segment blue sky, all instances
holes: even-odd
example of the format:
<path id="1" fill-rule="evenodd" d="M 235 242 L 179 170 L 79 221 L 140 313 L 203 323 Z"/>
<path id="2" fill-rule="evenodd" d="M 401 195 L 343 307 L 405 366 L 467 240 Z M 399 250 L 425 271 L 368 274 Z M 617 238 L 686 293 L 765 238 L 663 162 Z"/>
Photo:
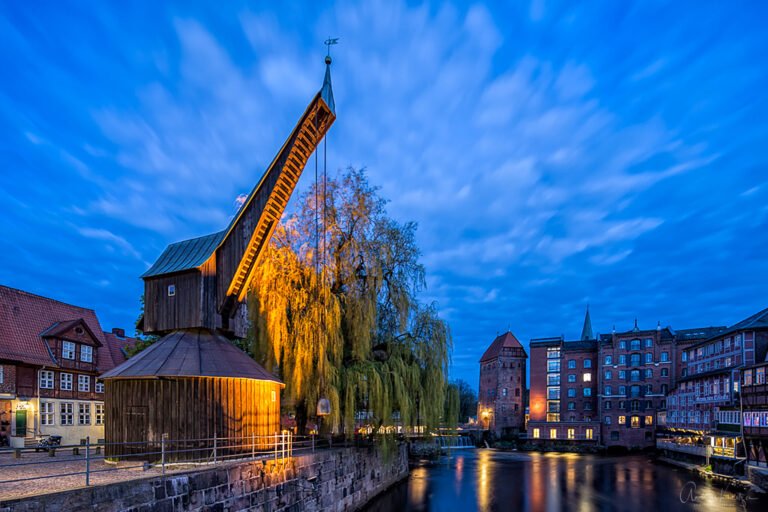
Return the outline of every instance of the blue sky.
<path id="1" fill-rule="evenodd" d="M 738 2 L 598 2 L 589 4 L 543 1 L 490 4 L 424 4 L 376 1 L 287 3 L 191 3 L 134 2 L 128 11 L 106 2 L 4 3 L 0 9 L 0 161 L 1 283 L 96 309 L 104 327 L 133 327 L 142 287 L 139 277 L 167 243 L 220 230 L 235 211 L 235 197 L 251 190 L 323 79 L 323 40 L 331 34 L 342 41 L 334 50 L 333 77 L 338 117 L 328 139 L 329 167 L 367 166 L 371 182 L 381 186 L 394 218 L 419 222 L 418 238 L 429 275 L 425 300 L 436 300 L 455 337 L 452 374 L 477 385 L 477 359 L 496 334 L 509 328 L 522 340 L 551 335 L 579 336 L 585 306 L 589 302 L 596 332 L 629 329 L 636 316 L 643 328 L 661 323 L 676 328 L 730 324 L 768 306 L 768 152 L 768 37 L 766 4 Z M 301 180 L 299 192 L 311 184 L 309 172 Z"/>

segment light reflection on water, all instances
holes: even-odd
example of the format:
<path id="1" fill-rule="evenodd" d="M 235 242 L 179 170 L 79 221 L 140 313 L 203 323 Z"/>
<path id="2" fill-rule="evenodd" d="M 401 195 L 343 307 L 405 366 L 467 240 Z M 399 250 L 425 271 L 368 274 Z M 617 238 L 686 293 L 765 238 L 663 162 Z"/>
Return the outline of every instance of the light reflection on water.
<path id="1" fill-rule="evenodd" d="M 647 456 L 606 457 L 573 454 L 501 452 L 481 449 L 454 454 L 430 466 L 414 468 L 408 480 L 392 489 L 376 500 L 366 510 L 373 512 L 395 510 L 399 512 L 444 511 L 546 511 L 573 510 L 581 511 L 616 510 L 649 512 L 719 510 L 768 510 L 768 498 L 752 494 L 744 496 L 695 478 L 688 471 L 653 463 Z"/>

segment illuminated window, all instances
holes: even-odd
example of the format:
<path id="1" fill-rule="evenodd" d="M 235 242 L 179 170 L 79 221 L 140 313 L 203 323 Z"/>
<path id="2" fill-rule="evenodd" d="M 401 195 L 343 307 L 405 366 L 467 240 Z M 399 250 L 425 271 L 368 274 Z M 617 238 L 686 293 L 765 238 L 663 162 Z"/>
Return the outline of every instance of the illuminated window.
<path id="1" fill-rule="evenodd" d="M 533 431 L 533 438 L 535 439 L 539 439 L 540 437 L 540 429 L 538 428 L 534 428 Z"/>
<path id="2" fill-rule="evenodd" d="M 567 431 L 567 435 L 568 439 L 575 439 L 575 429 L 571 428 L 570 427 Z"/>
<path id="3" fill-rule="evenodd" d="M 591 382 L 591 373 L 584 373 L 583 376 L 583 382 Z"/>
<path id="4" fill-rule="evenodd" d="M 560 417 L 559 413 L 548 413 L 546 417 L 546 421 L 549 422 L 558 422 L 560 421 Z"/>
<path id="5" fill-rule="evenodd" d="M 653 416 L 649 415 L 645 417 L 645 425 L 648 426 L 652 425 L 653 423 Z"/>
<path id="6" fill-rule="evenodd" d="M 550 429 L 550 439 L 557 439 L 557 431 L 555 428 L 551 428 L 553 429 Z"/>
<path id="7" fill-rule="evenodd" d="M 743 380 L 744 378 L 744 383 L 743 381 L 744 386 L 751 386 L 752 384 L 752 371 L 751 369 L 749 370 L 745 370 Z"/>
<path id="8" fill-rule="evenodd" d="M 586 439 L 590 440 L 593 439 L 593 430 L 592 428 L 588 428 L 587 430 L 586 428 Z"/>
<path id="9" fill-rule="evenodd" d="M 618 424 L 623 425 L 626 423 L 626 416 L 619 416 L 618 419 Z"/>
<path id="10" fill-rule="evenodd" d="M 632 416 L 631 419 L 631 428 L 639 428 L 640 426 L 640 417 L 638 416 Z"/>

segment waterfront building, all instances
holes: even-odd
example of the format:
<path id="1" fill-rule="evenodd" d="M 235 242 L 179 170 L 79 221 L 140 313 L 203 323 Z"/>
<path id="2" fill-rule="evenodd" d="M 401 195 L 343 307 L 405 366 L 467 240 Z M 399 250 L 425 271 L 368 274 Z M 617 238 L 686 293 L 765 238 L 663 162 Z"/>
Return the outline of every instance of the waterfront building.
<path id="1" fill-rule="evenodd" d="M 592 334 L 591 319 L 587 309 L 581 340 L 567 341 L 562 337 L 531 339 L 530 417 L 527 429 L 528 440 L 538 443 L 551 443 L 575 441 L 593 444 L 598 444 L 600 428 L 597 403 L 598 389 L 597 341 Z"/>
<path id="2" fill-rule="evenodd" d="M 0 285 L 0 444 L 21 447 L 35 444 L 38 436 L 55 435 L 62 436 L 62 444 L 78 444 L 88 436 L 95 442 L 104 438 L 104 384 L 98 379 L 101 374 L 126 360 L 125 348 L 136 341 L 118 328 L 107 334 L 103 331 L 94 311 Z"/>
<path id="3" fill-rule="evenodd" d="M 510 331 L 496 337 L 480 359 L 480 378 L 478 402 L 478 421 L 482 427 L 497 436 L 516 434 L 525 429 L 525 388 L 528 357 L 522 345 Z"/>
<path id="4" fill-rule="evenodd" d="M 750 472 L 758 471 L 763 474 L 760 480 L 768 481 L 768 432 L 768 381 L 766 377 L 768 373 L 768 357 L 762 362 L 742 369 L 741 392 L 743 411 L 742 420 L 744 440 L 746 447 L 746 461 Z"/>

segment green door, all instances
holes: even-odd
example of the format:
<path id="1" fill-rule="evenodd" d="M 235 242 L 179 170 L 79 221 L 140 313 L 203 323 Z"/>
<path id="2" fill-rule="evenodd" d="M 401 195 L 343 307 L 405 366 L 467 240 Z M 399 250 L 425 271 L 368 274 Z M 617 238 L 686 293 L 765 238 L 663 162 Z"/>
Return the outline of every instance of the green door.
<path id="1" fill-rule="evenodd" d="M 17 410 L 15 415 L 16 421 L 16 436 L 22 437 L 26 437 L 27 423 L 27 410 Z"/>

